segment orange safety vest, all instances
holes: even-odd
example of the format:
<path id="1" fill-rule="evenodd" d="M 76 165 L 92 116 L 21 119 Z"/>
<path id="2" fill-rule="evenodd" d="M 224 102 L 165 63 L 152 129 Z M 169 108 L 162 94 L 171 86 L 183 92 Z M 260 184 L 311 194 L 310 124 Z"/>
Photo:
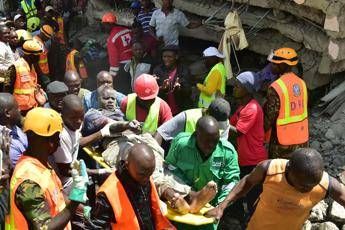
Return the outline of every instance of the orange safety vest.
<path id="1" fill-rule="evenodd" d="M 79 62 L 78 70 L 75 65 L 75 55 L 80 52 L 75 49 L 74 49 L 69 53 L 68 54 L 66 58 L 66 72 L 69 71 L 77 71 L 79 74 L 81 79 L 86 79 L 88 78 L 87 71 L 85 67 L 84 63 L 81 59 Z"/>
<path id="2" fill-rule="evenodd" d="M 288 160 L 280 159 L 271 160 L 263 186 L 263 191 L 259 197 L 256 209 L 248 225 L 247 230 L 296 230 L 302 229 L 302 226 L 307 218 L 309 217 L 311 209 L 320 201 L 325 198 L 329 184 L 329 176 L 325 171 L 320 182 L 320 183 L 313 188 L 310 192 L 304 193 L 299 192 L 287 182 L 285 175 L 285 171 Z"/>
<path id="3" fill-rule="evenodd" d="M 116 223 L 112 223 L 112 229 L 131 230 L 140 230 L 139 224 L 134 210 L 127 195 L 125 190 L 115 173 L 112 173 L 103 184 L 100 188 L 99 192 L 103 192 L 106 196 L 112 207 L 116 221 Z M 162 229 L 176 229 L 162 213 L 160 209 L 159 204 L 160 200 L 155 187 L 151 179 L 151 198 L 152 206 L 151 208 L 153 217 L 155 224 L 155 229 L 159 230 Z"/>
<path id="4" fill-rule="evenodd" d="M 308 116 L 308 99 L 307 88 L 305 82 L 300 78 L 291 72 L 283 75 L 270 85 L 275 90 L 279 97 L 280 101 L 280 108 L 278 117 L 276 123 L 276 131 L 279 143 L 279 144 L 288 146 L 289 145 L 293 145 L 306 143 L 309 139 Z"/>
<path id="5" fill-rule="evenodd" d="M 14 63 L 16 70 L 16 79 L 14 85 L 14 92 L 13 94 L 18 104 L 20 110 L 28 110 L 32 108 L 37 106 L 37 102 L 35 98 L 35 92 L 37 85 L 37 75 L 34 67 L 30 68 L 28 63 L 22 58 L 20 58 Z"/>
<path id="6" fill-rule="evenodd" d="M 55 36 L 56 36 L 56 37 L 60 44 L 66 45 L 65 44 L 64 29 L 64 22 L 62 17 L 58 17 L 56 20 L 58 24 L 59 28 L 59 29 Z"/>
<path id="7" fill-rule="evenodd" d="M 40 37 L 36 35 L 32 38 L 35 40 L 39 43 L 40 43 L 43 48 L 43 52 L 39 55 L 39 60 L 38 64 L 40 69 L 43 74 L 48 75 L 49 75 L 50 71 L 49 70 L 48 56 L 48 52 L 46 48 L 44 43 Z"/>
<path id="8" fill-rule="evenodd" d="M 6 230 L 16 230 L 18 229 L 25 230 L 29 229 L 28 224 L 25 218 L 21 212 L 16 205 L 15 200 L 15 196 L 16 190 L 21 183 L 26 180 L 30 180 L 33 181 L 39 185 L 43 192 L 45 197 L 45 201 L 48 203 L 47 207 L 49 207 L 51 216 L 54 217 L 58 215 L 66 206 L 62 191 L 62 185 L 60 180 L 56 174 L 53 169 L 49 169 L 44 166 L 40 161 L 35 158 L 27 156 L 22 156 L 18 162 L 15 168 L 10 184 L 10 214 L 8 219 L 7 217 Z M 72 228 L 69 222 L 64 229 L 69 230 Z"/>

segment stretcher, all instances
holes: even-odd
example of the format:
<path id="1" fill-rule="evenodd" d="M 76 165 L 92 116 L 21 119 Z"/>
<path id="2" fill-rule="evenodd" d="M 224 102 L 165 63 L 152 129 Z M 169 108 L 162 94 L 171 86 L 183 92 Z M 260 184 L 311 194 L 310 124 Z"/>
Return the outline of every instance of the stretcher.
<path id="1" fill-rule="evenodd" d="M 192 214 L 190 213 L 182 215 L 176 212 L 168 205 L 167 206 L 166 215 L 169 220 L 179 223 L 197 226 L 205 225 L 214 223 L 214 218 L 208 218 L 203 215 L 205 213 L 214 207 L 208 204 L 205 207 L 200 210 L 200 213 L 196 214 Z M 111 168 L 106 163 L 101 155 L 101 153 L 91 147 L 84 147 L 83 150 L 102 167 L 105 168 Z"/>
<path id="2" fill-rule="evenodd" d="M 103 158 L 101 154 L 102 153 L 100 153 L 96 150 L 95 150 L 91 147 L 84 147 L 83 150 L 93 159 L 102 167 L 108 169 L 110 169 L 110 166 L 107 164 L 106 163 Z"/>
<path id="3" fill-rule="evenodd" d="M 203 207 L 198 214 L 190 214 L 192 213 L 185 214 L 183 215 L 176 212 L 171 208 L 168 205 L 167 210 L 167 212 L 166 217 L 170 220 L 175 222 L 189 225 L 198 226 L 204 225 L 211 224 L 215 222 L 214 218 L 209 218 L 204 216 L 205 213 L 213 208 L 214 207 L 209 204 L 208 204 Z"/>

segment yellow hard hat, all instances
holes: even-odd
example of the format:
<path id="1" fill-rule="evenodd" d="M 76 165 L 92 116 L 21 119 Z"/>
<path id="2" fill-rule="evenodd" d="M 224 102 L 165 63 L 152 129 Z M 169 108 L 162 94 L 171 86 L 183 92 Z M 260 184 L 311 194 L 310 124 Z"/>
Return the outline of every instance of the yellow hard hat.
<path id="1" fill-rule="evenodd" d="M 44 34 L 47 38 L 51 38 L 53 36 L 54 32 L 53 28 L 49 25 L 44 25 L 40 28 L 40 32 Z"/>
<path id="2" fill-rule="evenodd" d="M 55 110 L 47 108 L 38 107 L 29 111 L 26 116 L 24 121 L 23 130 L 24 132 L 31 131 L 40 136 L 48 137 L 53 135 L 58 132 L 61 132 L 63 128 L 63 121 L 60 114 L 55 111 Z"/>
<path id="3" fill-rule="evenodd" d="M 43 48 L 40 43 L 35 40 L 27 40 L 29 41 L 25 41 L 22 47 L 24 54 L 31 55 L 39 55 L 43 52 Z"/>
<path id="4" fill-rule="evenodd" d="M 18 29 L 20 30 L 16 30 L 16 32 L 18 36 L 18 40 L 22 40 L 21 39 L 24 41 L 31 40 L 33 38 L 31 33 L 26 30 L 22 29 Z"/>
<path id="5" fill-rule="evenodd" d="M 298 61 L 298 57 L 297 53 L 294 49 L 285 47 L 284 48 L 280 48 L 272 52 L 271 53 L 268 57 L 268 61 L 278 64 L 285 63 L 288 65 L 293 66 L 297 65 Z"/>

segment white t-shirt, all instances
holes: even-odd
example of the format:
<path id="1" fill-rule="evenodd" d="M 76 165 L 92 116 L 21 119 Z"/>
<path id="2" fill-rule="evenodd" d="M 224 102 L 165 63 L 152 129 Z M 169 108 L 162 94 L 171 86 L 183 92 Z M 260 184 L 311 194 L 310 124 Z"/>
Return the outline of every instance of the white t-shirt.
<path id="1" fill-rule="evenodd" d="M 14 64 L 15 60 L 14 54 L 12 50 L 9 45 L 9 44 L 2 42 L 0 42 L 0 72 L 2 73 L 6 71 L 10 66 Z"/>
<path id="2" fill-rule="evenodd" d="M 63 128 L 62 132 L 60 134 L 60 145 L 55 153 L 53 154 L 54 156 L 55 163 L 61 163 L 68 164 L 72 163 L 72 161 L 77 159 L 79 147 L 79 143 L 81 136 L 80 128 L 79 130 L 73 131 L 68 128 L 64 125 Z"/>
<path id="3" fill-rule="evenodd" d="M 167 16 L 161 9 L 158 9 L 153 12 L 149 25 L 155 28 L 157 37 L 163 37 L 165 45 L 178 45 L 179 43 L 178 39 L 179 35 L 178 27 L 180 26 L 185 27 L 189 24 L 189 22 L 183 12 L 177 9 L 173 9 Z"/>
<path id="4" fill-rule="evenodd" d="M 60 163 L 66 164 L 70 164 L 75 160 L 77 159 L 79 148 L 79 143 L 80 139 L 82 136 L 80 130 L 80 129 L 73 131 L 68 128 L 64 125 L 63 128 L 62 132 L 60 134 L 60 145 L 55 153 L 53 154 L 54 160 L 53 164 Z M 64 189 L 69 189 L 72 182 L 72 177 L 62 177 L 61 179 Z M 59 171 L 56 165 L 53 165 L 57 172 L 59 175 Z M 67 193 L 69 193 L 68 190 Z"/>

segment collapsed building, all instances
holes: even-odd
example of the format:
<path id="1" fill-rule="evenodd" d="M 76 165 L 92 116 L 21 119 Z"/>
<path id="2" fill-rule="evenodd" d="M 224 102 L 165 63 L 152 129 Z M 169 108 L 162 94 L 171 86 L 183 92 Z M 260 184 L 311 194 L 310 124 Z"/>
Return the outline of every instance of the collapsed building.
<path id="1" fill-rule="evenodd" d="M 303 69 L 304 77 L 310 90 L 328 84 L 335 77 L 341 75 L 345 70 L 345 0 L 235 0 L 231 1 L 219 0 L 174 0 L 175 7 L 192 16 L 202 18 L 205 25 L 197 29 L 190 30 L 181 28 L 181 36 L 187 36 L 209 41 L 220 42 L 224 32 L 232 29 L 224 27 L 224 21 L 230 12 L 239 15 L 248 45 L 247 49 L 261 55 L 267 56 L 271 50 L 279 47 L 286 46 L 292 47 L 298 51 Z M 91 24 L 101 16 L 103 12 L 111 8 L 108 2 L 101 0 L 90 0 L 87 12 L 87 16 Z M 133 20 L 133 16 L 129 10 L 123 9 L 119 7 L 116 13 L 121 16 L 118 17 L 121 24 L 129 26 Z M 161 0 L 154 0 L 157 7 L 161 6 Z"/>

